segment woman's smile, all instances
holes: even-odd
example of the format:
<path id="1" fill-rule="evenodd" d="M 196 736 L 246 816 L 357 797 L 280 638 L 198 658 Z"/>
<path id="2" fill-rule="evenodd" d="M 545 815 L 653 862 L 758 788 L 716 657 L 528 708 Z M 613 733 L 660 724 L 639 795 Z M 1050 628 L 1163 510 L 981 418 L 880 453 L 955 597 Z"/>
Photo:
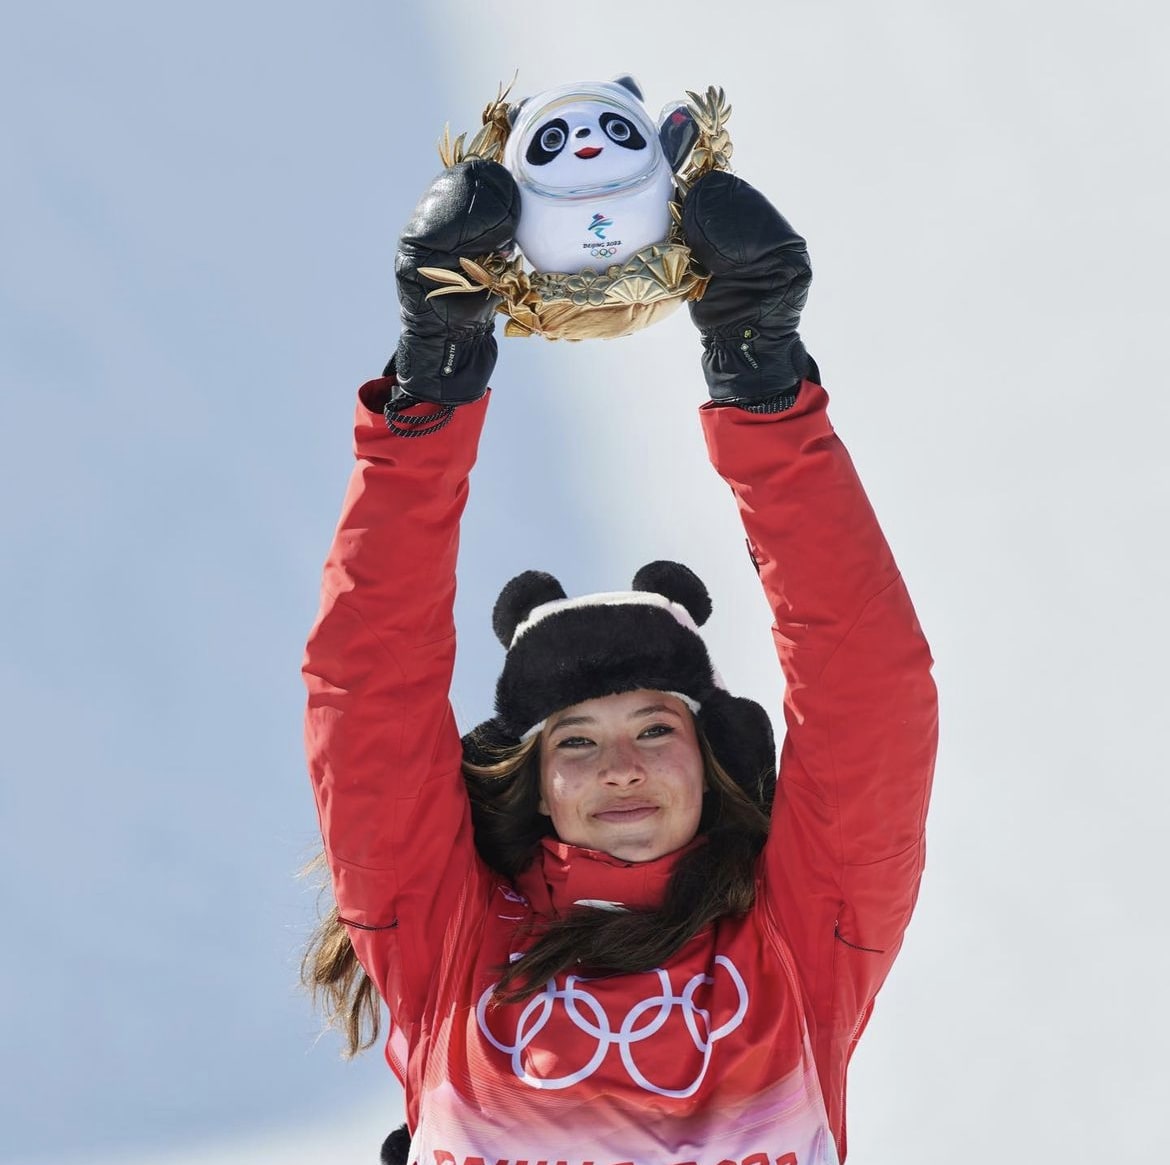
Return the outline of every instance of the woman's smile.
<path id="1" fill-rule="evenodd" d="M 593 815 L 600 820 L 617 823 L 624 823 L 641 821 L 659 811 L 657 806 L 644 804 L 640 805 L 617 806 L 597 812 Z"/>

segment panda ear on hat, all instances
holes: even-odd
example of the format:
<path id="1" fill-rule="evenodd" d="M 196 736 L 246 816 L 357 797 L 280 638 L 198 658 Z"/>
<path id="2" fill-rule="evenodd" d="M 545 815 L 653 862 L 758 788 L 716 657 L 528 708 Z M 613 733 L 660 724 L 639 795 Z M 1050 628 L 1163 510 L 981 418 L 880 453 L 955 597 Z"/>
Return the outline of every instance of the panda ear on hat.
<path id="1" fill-rule="evenodd" d="M 493 609 L 492 624 L 496 636 L 505 649 L 510 648 L 517 628 L 531 613 L 535 608 L 548 602 L 566 598 L 566 593 L 560 582 L 549 573 L 530 569 L 514 577 L 502 589 Z"/>
<path id="2" fill-rule="evenodd" d="M 712 605 L 708 591 L 696 574 L 683 564 L 666 560 L 659 560 L 645 565 L 638 570 L 633 579 L 633 590 L 661 595 L 685 608 L 691 616 L 697 626 L 702 626 L 712 613 Z"/>

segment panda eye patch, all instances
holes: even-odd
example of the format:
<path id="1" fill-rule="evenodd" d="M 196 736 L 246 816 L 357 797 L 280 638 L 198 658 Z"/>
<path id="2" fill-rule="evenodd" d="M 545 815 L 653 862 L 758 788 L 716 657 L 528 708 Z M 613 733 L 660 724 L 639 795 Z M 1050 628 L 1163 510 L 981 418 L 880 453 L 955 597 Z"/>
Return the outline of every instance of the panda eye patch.
<path id="1" fill-rule="evenodd" d="M 540 126 L 534 133 L 525 155 L 526 161 L 532 165 L 544 165 L 552 161 L 563 149 L 568 139 L 568 126 L 564 119 L 555 118 Z"/>
<path id="2" fill-rule="evenodd" d="M 618 114 L 612 113 L 603 113 L 599 119 L 602 129 L 610 140 L 626 149 L 639 150 L 646 147 L 646 140 L 630 120 Z"/>

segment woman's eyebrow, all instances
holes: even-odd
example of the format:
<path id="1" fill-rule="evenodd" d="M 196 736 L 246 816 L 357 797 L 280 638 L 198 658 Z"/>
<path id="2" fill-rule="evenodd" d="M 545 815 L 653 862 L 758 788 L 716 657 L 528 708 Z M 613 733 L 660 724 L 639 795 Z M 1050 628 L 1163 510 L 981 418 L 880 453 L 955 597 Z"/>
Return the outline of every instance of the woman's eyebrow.
<path id="1" fill-rule="evenodd" d="M 664 713 L 678 717 L 679 713 L 674 709 L 664 704 L 654 704 L 639 709 L 629 714 L 628 720 L 643 716 Z"/>
<path id="2" fill-rule="evenodd" d="M 578 715 L 576 716 L 566 716 L 555 720 L 549 727 L 549 732 L 568 726 L 574 726 L 595 723 L 595 718 L 584 715 Z"/>

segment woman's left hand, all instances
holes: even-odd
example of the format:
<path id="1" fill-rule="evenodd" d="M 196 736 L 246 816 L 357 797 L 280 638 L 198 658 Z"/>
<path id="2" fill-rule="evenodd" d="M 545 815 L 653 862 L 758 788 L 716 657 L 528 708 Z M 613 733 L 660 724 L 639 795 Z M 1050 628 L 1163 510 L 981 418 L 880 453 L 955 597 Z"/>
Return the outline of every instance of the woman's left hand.
<path id="1" fill-rule="evenodd" d="M 692 318 L 701 333 L 704 350 L 702 362 L 711 397 L 717 403 L 750 407 L 795 389 L 814 367 L 796 331 L 812 277 L 805 241 L 766 198 L 746 182 L 726 172 L 715 171 L 697 180 L 686 197 L 683 210 L 683 234 L 697 264 L 712 275 L 704 296 L 688 305 Z"/>

